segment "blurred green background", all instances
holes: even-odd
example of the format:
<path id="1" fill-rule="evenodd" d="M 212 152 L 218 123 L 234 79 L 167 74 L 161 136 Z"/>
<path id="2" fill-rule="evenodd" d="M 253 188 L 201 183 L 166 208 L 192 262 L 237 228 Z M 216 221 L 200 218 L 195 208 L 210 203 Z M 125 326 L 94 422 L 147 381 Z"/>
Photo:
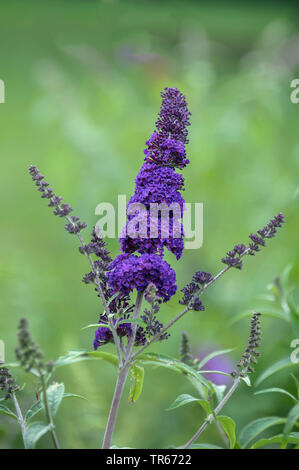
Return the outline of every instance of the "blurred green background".
<path id="1" fill-rule="evenodd" d="M 97 204 L 104 201 L 116 204 L 118 194 L 132 195 L 136 175 L 142 163 L 144 142 L 151 135 L 160 105 L 160 90 L 167 86 L 176 86 L 186 95 L 192 114 L 188 151 L 191 164 L 184 171 L 187 202 L 204 202 L 204 242 L 201 249 L 186 251 L 179 263 L 170 254 L 167 259 L 176 270 L 179 288 L 183 287 L 199 269 L 216 273 L 221 267 L 220 258 L 236 243 L 246 242 L 248 234 L 257 230 L 279 211 L 285 212 L 287 224 L 258 256 L 246 260 L 243 272 L 231 271 L 203 296 L 206 312 L 191 312 L 173 328 L 170 340 L 151 349 L 178 356 L 181 330 L 189 331 L 194 350 L 237 348 L 230 357 L 237 361 L 246 344 L 249 327 L 247 319 L 232 325 L 231 320 L 241 312 L 255 308 L 259 296 L 266 293 L 267 285 L 290 264 L 294 266 L 290 276 L 295 286 L 299 279 L 298 253 L 299 165 L 298 120 L 299 106 L 290 102 L 290 81 L 299 77 L 299 23 L 295 3 L 167 1 L 12 1 L 0 4 L 0 77 L 6 84 L 6 104 L 0 104 L 1 205 L 0 282 L 1 315 L 0 336 L 6 343 L 6 359 L 13 362 L 18 319 L 24 315 L 29 318 L 34 337 L 42 346 L 48 359 L 54 359 L 72 349 L 92 348 L 93 330 L 79 331 L 82 326 L 97 321 L 101 308 L 91 288 L 80 281 L 87 269 L 86 260 L 78 254 L 76 240 L 64 231 L 62 221 L 52 216 L 44 200 L 40 199 L 27 173 L 29 164 L 36 164 L 54 188 L 90 226 L 97 221 L 94 211 Z M 147 448 L 181 444 L 194 433 L 204 415 L 194 404 L 172 412 L 164 411 L 179 393 L 193 393 L 185 377 L 163 369 L 146 369 L 144 393 L 134 406 L 127 403 L 127 389 L 122 402 L 113 443 L 119 446 Z M 65 400 L 56 421 L 63 448 L 93 448 L 98 446 L 102 437 L 116 377 L 115 371 L 103 362 L 77 363 L 58 372 L 56 378 L 66 383 L 66 391 L 84 395 L 88 400 Z M 253 396 L 253 390 L 243 385 L 224 411 L 236 420 L 238 430 L 251 419 L 268 415 L 285 415 L 289 408 L 288 398 L 278 395 Z M 290 341 L 295 337 L 289 325 L 266 317 L 263 321 L 264 336 L 258 374 L 273 362 L 290 354 Z M 22 447 L 20 436 L 14 423 L 0 416 L 0 448 Z M 15 373 L 21 383 L 26 381 L 22 404 L 25 409 L 34 398 L 34 383 L 19 371 Z M 167 322 L 179 311 L 179 293 L 160 312 L 160 321 Z M 287 372 L 267 381 L 268 386 L 292 386 Z M 203 442 L 221 443 L 217 429 L 211 425 L 202 438 Z M 118 240 L 108 240 L 109 248 L 114 256 L 119 252 Z M 50 439 L 44 437 L 38 446 L 51 447 Z"/>

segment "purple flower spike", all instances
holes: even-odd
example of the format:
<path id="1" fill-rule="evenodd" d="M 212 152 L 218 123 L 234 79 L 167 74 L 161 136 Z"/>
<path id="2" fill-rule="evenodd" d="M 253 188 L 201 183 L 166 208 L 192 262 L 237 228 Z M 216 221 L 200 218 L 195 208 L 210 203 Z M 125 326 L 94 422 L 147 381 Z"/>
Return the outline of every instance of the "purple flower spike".
<path id="1" fill-rule="evenodd" d="M 184 95 L 176 88 L 166 88 L 161 94 L 162 98 L 162 103 L 156 124 L 156 129 L 146 144 L 145 155 L 145 160 L 135 182 L 135 191 L 127 206 L 127 215 L 128 221 L 122 232 L 120 239 L 121 249 L 124 254 L 117 257 L 111 264 L 107 274 L 109 287 L 115 292 L 120 292 L 128 296 L 135 288 L 139 291 L 145 290 L 149 283 L 153 283 L 157 289 L 157 294 L 165 303 L 176 291 L 176 280 L 175 273 L 162 258 L 166 247 L 170 251 L 179 259 L 182 255 L 184 247 L 184 230 L 181 221 L 185 207 L 185 202 L 180 192 L 184 189 L 184 179 L 182 175 L 176 172 L 175 168 L 183 169 L 189 162 L 186 156 L 185 147 L 187 140 L 190 113 Z M 143 209 L 142 215 L 139 208 L 141 204 Z M 138 203 L 138 209 L 133 210 Z M 138 220 L 134 225 L 137 214 Z M 140 256 L 133 255 L 137 252 Z M 89 282 L 88 277 L 84 282 Z"/>

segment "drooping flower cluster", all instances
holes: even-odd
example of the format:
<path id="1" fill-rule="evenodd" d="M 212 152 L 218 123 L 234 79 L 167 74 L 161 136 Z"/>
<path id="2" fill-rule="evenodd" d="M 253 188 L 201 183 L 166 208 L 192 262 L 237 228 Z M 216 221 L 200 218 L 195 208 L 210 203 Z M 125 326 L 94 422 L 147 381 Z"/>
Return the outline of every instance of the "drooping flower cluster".
<path id="1" fill-rule="evenodd" d="M 245 255 L 249 255 L 253 256 L 256 252 L 260 251 L 260 247 L 266 246 L 265 239 L 269 239 L 275 237 L 278 228 L 282 227 L 282 224 L 285 222 L 283 213 L 280 213 L 272 219 L 271 219 L 269 223 L 255 234 L 249 235 L 251 242 L 247 248 L 244 244 L 239 244 L 234 247 L 231 251 L 227 252 L 227 256 L 221 260 L 225 264 L 231 267 L 234 267 L 238 269 L 242 269 L 242 264 L 241 257 Z"/>
<path id="2" fill-rule="evenodd" d="M 247 347 L 241 358 L 237 364 L 238 370 L 231 372 L 231 376 L 235 378 L 239 376 L 240 377 L 246 377 L 250 373 L 254 372 L 253 365 L 257 363 L 257 357 L 260 356 L 260 352 L 256 349 L 260 346 L 261 337 L 261 333 L 260 320 L 261 313 L 255 311 L 252 316 L 251 323 L 251 327 L 249 339 Z"/>
<path id="3" fill-rule="evenodd" d="M 0 391 L 4 392 L 4 400 L 9 400 L 7 399 L 11 398 L 12 394 L 19 389 L 19 386 L 17 385 L 15 380 L 10 373 L 8 368 L 6 367 L 0 367 Z"/>
<path id="4" fill-rule="evenodd" d="M 184 231 L 180 220 L 183 214 L 184 206 L 184 200 L 180 192 L 184 187 L 184 179 L 181 174 L 176 173 L 175 168 L 183 169 L 190 161 L 186 159 L 185 146 L 187 139 L 190 112 L 187 107 L 186 99 L 177 88 L 166 88 L 162 95 L 162 104 L 156 125 L 156 130 L 147 142 L 147 147 L 145 151 L 145 161 L 136 179 L 135 192 L 128 203 L 127 212 L 128 221 L 120 238 L 121 248 L 123 253 L 114 260 L 108 273 L 109 285 L 114 291 L 128 294 L 133 290 L 143 291 L 151 282 L 157 287 L 157 295 L 164 301 L 168 301 L 176 291 L 175 273 L 163 259 L 164 247 L 173 252 L 178 260 L 181 256 L 184 246 L 183 239 Z"/>

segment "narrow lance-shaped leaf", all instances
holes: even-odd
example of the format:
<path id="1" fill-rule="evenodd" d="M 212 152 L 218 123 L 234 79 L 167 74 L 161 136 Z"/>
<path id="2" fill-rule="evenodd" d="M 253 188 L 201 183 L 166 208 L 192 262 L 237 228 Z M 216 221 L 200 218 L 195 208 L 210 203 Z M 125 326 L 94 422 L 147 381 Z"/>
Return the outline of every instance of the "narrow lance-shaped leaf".
<path id="1" fill-rule="evenodd" d="M 165 367 L 169 369 L 173 370 L 177 372 L 182 372 L 191 376 L 198 381 L 208 389 L 212 392 L 212 384 L 202 376 L 200 372 L 197 371 L 192 367 L 169 356 L 159 354 L 151 353 L 143 353 L 138 357 L 138 361 L 142 362 L 143 364 L 147 364 L 157 366 Z"/>
<path id="2" fill-rule="evenodd" d="M 133 364 L 130 369 L 130 377 L 132 382 L 131 385 L 129 395 L 129 401 L 133 403 L 135 403 L 139 397 L 142 391 L 144 379 L 144 368 L 136 364 Z"/>
<path id="3" fill-rule="evenodd" d="M 199 399 L 188 394 L 181 394 L 183 395 L 179 395 L 170 406 L 170 407 L 166 409 L 166 411 L 170 411 L 175 409 L 186 405 L 193 402 L 197 402 L 198 404 Z"/>
<path id="4" fill-rule="evenodd" d="M 241 448 L 247 447 L 250 442 L 257 436 L 264 431 L 270 427 L 285 423 L 286 419 L 285 418 L 275 417 L 266 417 L 254 420 L 243 428 L 243 429 L 238 440 L 240 444 Z"/>
<path id="5" fill-rule="evenodd" d="M 250 448 L 252 449 L 256 449 L 277 443 L 294 444 L 299 444 L 299 433 L 290 433 L 286 439 L 282 434 L 281 434 L 268 438 L 261 439 L 255 442 Z"/>
<path id="6" fill-rule="evenodd" d="M 60 357 L 55 363 L 55 367 L 60 367 L 87 360 L 91 360 L 100 359 L 104 360 L 118 367 L 119 363 L 117 356 L 113 354 L 104 351 L 100 351 L 71 351 L 65 356 Z"/>
<path id="7" fill-rule="evenodd" d="M 284 394 L 288 396 L 296 402 L 298 401 L 292 394 L 287 391 L 283 389 L 274 387 L 275 388 L 271 388 L 262 390 L 255 392 L 255 396 L 256 395 L 267 393 L 279 393 Z"/>
<path id="8" fill-rule="evenodd" d="M 292 377 L 295 383 L 297 392 L 297 397 L 299 401 L 299 382 L 295 375 L 293 374 L 291 374 Z"/>
<path id="9" fill-rule="evenodd" d="M 97 328 L 102 327 L 110 329 L 110 328 L 109 324 L 103 323 L 96 323 L 94 324 L 90 324 L 86 326 L 81 328 L 81 331 L 86 329 L 93 328 Z"/>
<path id="10" fill-rule="evenodd" d="M 291 431 L 296 422 L 299 420 L 299 404 L 296 404 L 290 411 L 287 417 L 283 432 L 284 437 L 286 438 Z"/>
<path id="11" fill-rule="evenodd" d="M 18 418 L 16 414 L 9 409 L 9 408 L 2 404 L 0 404 L 0 414 L 3 414 L 8 416 L 16 420 L 18 420 Z"/>
<path id="12" fill-rule="evenodd" d="M 232 349 L 227 349 L 223 350 L 215 351 L 209 354 L 201 360 L 197 366 L 198 371 L 199 370 L 210 360 L 215 357 L 226 354 L 234 350 Z M 202 372 L 201 370 L 200 372 Z"/>
<path id="13" fill-rule="evenodd" d="M 289 357 L 287 357 L 273 364 L 261 374 L 261 376 L 256 380 L 255 385 L 257 385 L 261 384 L 264 380 L 276 373 L 287 368 L 293 367 L 297 365 L 291 362 Z"/>

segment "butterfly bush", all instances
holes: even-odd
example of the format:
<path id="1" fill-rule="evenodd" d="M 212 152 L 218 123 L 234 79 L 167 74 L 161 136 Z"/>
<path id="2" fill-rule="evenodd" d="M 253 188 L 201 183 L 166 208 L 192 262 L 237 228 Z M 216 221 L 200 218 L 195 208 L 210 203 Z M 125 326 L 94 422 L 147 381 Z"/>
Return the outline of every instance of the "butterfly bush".
<path id="1" fill-rule="evenodd" d="M 84 275 L 82 281 L 92 287 L 104 306 L 98 317 L 98 323 L 88 326 L 96 328 L 93 343 L 94 352 L 79 352 L 75 354 L 74 361 L 86 359 L 92 354 L 108 359 L 101 350 L 105 344 L 114 343 L 117 354 L 109 361 L 118 365 L 118 376 L 103 441 L 103 448 L 110 448 L 120 400 L 129 372 L 135 384 L 129 396 L 134 402 L 143 377 L 140 364 L 155 363 L 166 366 L 165 359 L 151 355 L 149 359 L 141 353 L 155 342 L 167 339 L 171 327 L 191 310 L 199 312 L 205 310 L 201 297 L 207 289 L 231 268 L 241 270 L 245 256 L 253 256 L 265 246 L 267 240 L 273 238 L 284 222 L 284 215 L 280 213 L 269 221 L 263 228 L 249 235 L 249 244 L 238 243 L 221 260 L 225 267 L 215 275 L 200 269 L 190 276 L 190 282 L 181 289 L 182 296 L 179 302 L 183 307 L 182 311 L 174 316 L 165 327 L 158 318 L 159 311 L 177 292 L 176 272 L 164 259 L 166 249 L 179 260 L 184 250 L 184 230 L 182 222 L 185 204 L 182 194 L 184 190 L 184 178 L 180 172 L 190 163 L 186 153 L 190 115 L 185 96 L 176 88 L 167 88 L 161 93 L 162 102 L 156 123 L 156 128 L 146 143 L 143 163 L 135 181 L 135 189 L 126 209 L 127 220 L 119 239 L 121 251 L 113 260 L 98 226 L 94 226 L 89 243 L 85 243 L 81 232 L 88 226 L 76 215 L 71 215 L 74 209 L 55 193 L 36 166 L 30 166 L 29 172 L 42 198 L 48 200 L 48 206 L 53 210 L 53 214 L 65 220 L 65 230 L 79 240 L 79 252 L 88 259 L 90 271 Z M 188 448 L 214 418 L 241 381 L 247 379 L 257 360 L 261 334 L 259 313 L 253 313 L 249 343 L 235 370 L 231 374 L 234 384 L 200 428 L 184 447 Z M 183 332 L 179 361 L 174 359 L 170 360 L 170 367 L 199 380 L 197 387 L 202 387 L 202 380 L 210 395 L 215 393 L 215 387 L 201 375 L 200 361 L 192 355 L 188 334 Z M 52 364 L 44 369 L 39 350 L 34 347 L 25 320 L 20 323 L 20 346 L 17 350 L 17 356 L 28 372 L 33 366 L 38 368 L 43 381 L 44 370 L 51 371 Z M 5 390 L 7 373 L 2 370 L 1 387 Z M 53 443 L 57 446 L 57 438 L 53 432 Z M 54 423 L 49 419 L 52 431 Z M 71 360 L 69 356 L 61 362 Z"/>

